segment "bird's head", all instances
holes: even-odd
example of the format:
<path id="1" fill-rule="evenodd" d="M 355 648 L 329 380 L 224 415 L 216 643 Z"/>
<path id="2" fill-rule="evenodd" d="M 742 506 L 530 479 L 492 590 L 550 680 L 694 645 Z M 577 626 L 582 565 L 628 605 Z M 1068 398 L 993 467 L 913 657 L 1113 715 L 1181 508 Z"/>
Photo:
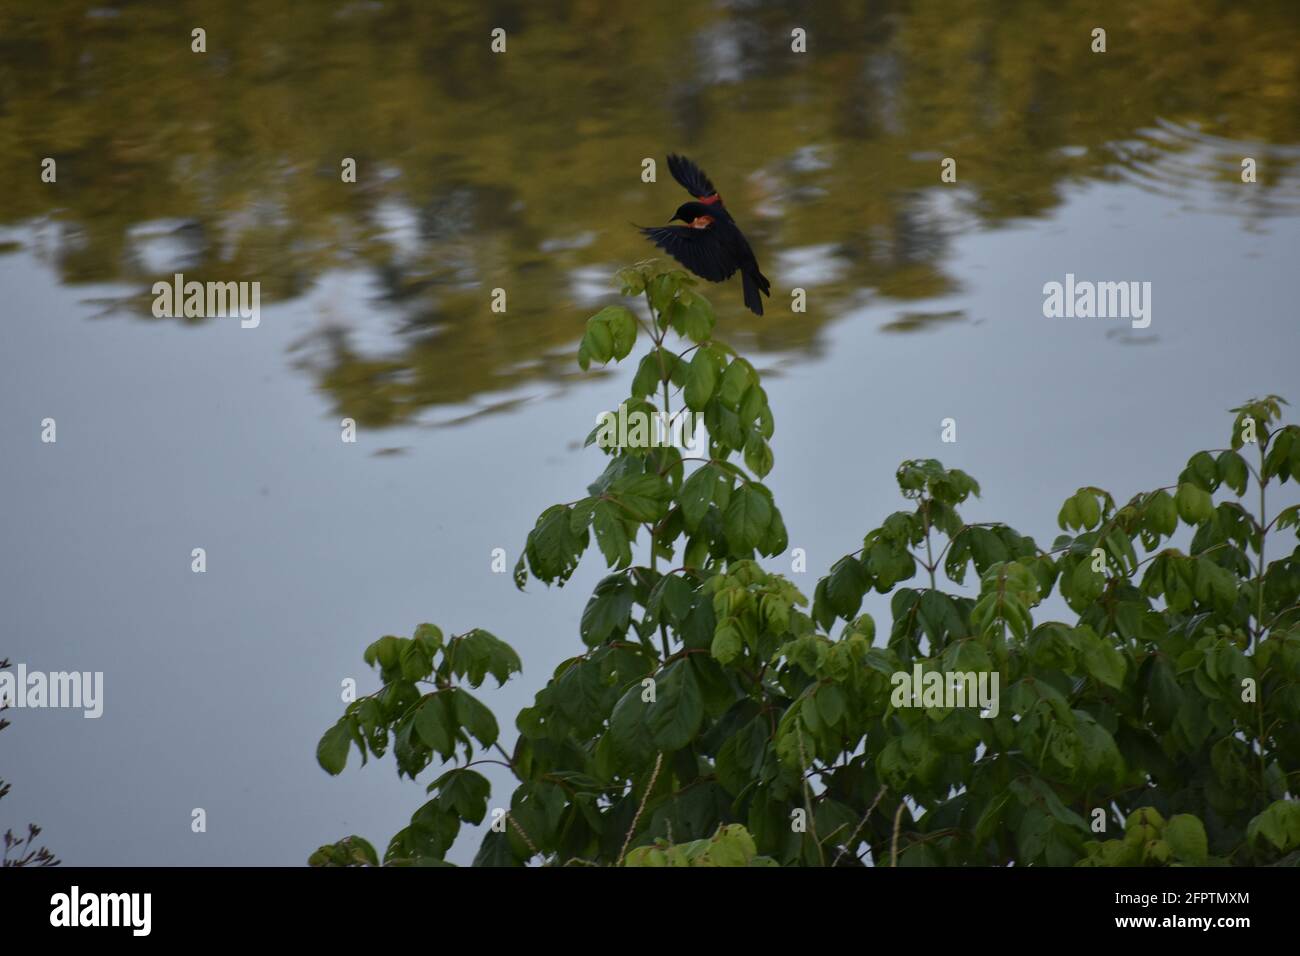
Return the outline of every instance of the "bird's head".
<path id="1" fill-rule="evenodd" d="M 690 223 L 700 216 L 709 215 L 713 212 L 709 206 L 703 203 L 693 201 L 685 203 L 678 207 L 674 215 L 670 221 L 681 221 Z"/>

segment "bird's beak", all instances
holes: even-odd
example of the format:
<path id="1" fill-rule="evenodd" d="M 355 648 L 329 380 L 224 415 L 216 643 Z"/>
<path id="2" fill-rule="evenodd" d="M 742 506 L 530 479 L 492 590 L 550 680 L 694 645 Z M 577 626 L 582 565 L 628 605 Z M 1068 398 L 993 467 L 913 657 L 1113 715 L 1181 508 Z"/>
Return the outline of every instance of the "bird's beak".
<path id="1" fill-rule="evenodd" d="M 670 218 L 670 222 L 677 221 L 679 220 L 685 222 L 684 218 L 677 215 Z"/>

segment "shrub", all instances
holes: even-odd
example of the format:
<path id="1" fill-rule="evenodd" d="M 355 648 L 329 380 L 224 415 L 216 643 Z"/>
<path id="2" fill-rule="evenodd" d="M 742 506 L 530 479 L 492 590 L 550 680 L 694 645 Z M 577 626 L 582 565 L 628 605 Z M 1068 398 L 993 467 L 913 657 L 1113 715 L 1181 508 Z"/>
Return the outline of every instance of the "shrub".
<path id="1" fill-rule="evenodd" d="M 518 784 L 483 839 L 475 864 L 804 865 L 1255 865 L 1294 860 L 1300 844 L 1300 550 L 1293 539 L 1300 512 L 1294 505 L 1267 517 L 1268 491 L 1300 475 L 1300 427 L 1280 424 L 1281 399 L 1271 396 L 1236 408 L 1230 447 L 1193 454 L 1175 483 L 1119 502 L 1099 487 L 1083 486 L 1065 501 L 1050 550 L 1001 523 L 966 523 L 958 510 L 981 489 L 973 477 L 931 459 L 906 461 L 896 472 L 905 507 L 889 515 L 817 582 L 812 599 L 758 560 L 787 550 L 786 528 L 764 478 L 772 468 L 773 415 L 754 366 L 714 336 L 715 313 L 687 274 L 643 264 L 619 273 L 624 296 L 645 295 L 650 323 L 620 304 L 590 318 L 577 355 L 582 368 L 627 360 L 641 335 L 650 342 L 634 373 L 626 412 L 702 415 L 709 439 L 702 455 L 684 455 L 677 447 L 603 447 L 608 464 L 579 500 L 545 509 L 529 533 L 514 576 L 563 586 L 593 543 L 610 572 L 597 584 L 578 624 L 583 650 L 562 663 L 517 719 L 518 741 L 506 752 L 492 712 L 468 692 L 491 674 L 499 684 L 521 670 L 514 650 L 482 629 L 449 638 L 425 623 L 410 638 L 382 637 L 364 653 L 384 686 L 348 707 L 317 748 L 322 767 L 339 774 L 354 744 L 364 760 L 392 749 L 400 772 L 414 779 L 437 759 L 447 769 L 427 786 L 430 797 L 386 846 L 386 864 L 441 864 L 462 826 L 487 817 L 490 783 L 475 768 L 486 759 L 507 764 Z M 314 864 L 378 864 L 374 847 L 356 835 L 316 851 Z M 995 692 L 986 710 L 941 695 L 956 673 L 984 679 Z M 869 590 L 891 597 L 887 631 L 860 609 Z M 1074 621 L 1035 621 L 1034 612 L 1055 590 Z M 1266 542 L 1290 549 L 1266 563 Z M 924 693 L 913 701 L 907 685 L 918 676 Z M 587 444 L 608 445 L 597 428 Z"/>

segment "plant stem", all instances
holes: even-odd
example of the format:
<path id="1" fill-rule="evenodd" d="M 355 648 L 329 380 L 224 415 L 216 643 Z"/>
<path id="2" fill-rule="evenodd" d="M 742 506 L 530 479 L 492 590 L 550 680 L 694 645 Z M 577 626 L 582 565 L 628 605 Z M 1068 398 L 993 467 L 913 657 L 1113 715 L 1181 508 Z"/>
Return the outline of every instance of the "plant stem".
<path id="1" fill-rule="evenodd" d="M 1259 442 L 1260 467 L 1257 479 L 1259 486 L 1259 513 L 1258 526 L 1260 530 L 1257 571 L 1257 602 L 1256 625 L 1252 650 L 1257 650 L 1259 641 L 1263 638 L 1265 543 L 1267 531 L 1266 510 L 1266 489 L 1267 479 L 1264 462 L 1265 458 L 1267 436 Z"/>
<path id="2" fill-rule="evenodd" d="M 666 335 L 666 329 L 661 329 L 647 288 L 645 293 L 652 320 L 652 335 L 659 364 L 663 398 L 662 412 L 665 431 L 671 429 L 670 417 L 671 413 L 670 393 L 669 389 L 670 377 L 665 365 L 662 345 Z M 671 656 L 671 649 L 666 625 L 661 621 L 659 627 L 665 665 Z M 653 527 L 650 534 L 651 562 L 652 571 L 657 566 L 657 531 Z M 667 439 L 666 435 L 660 437 Z"/>
<path id="3" fill-rule="evenodd" d="M 931 502 L 927 499 L 923 510 L 925 525 L 927 560 L 926 566 L 930 577 L 931 590 L 935 590 L 937 586 L 935 575 L 935 564 L 933 557 L 931 543 L 931 528 L 929 511 Z"/>

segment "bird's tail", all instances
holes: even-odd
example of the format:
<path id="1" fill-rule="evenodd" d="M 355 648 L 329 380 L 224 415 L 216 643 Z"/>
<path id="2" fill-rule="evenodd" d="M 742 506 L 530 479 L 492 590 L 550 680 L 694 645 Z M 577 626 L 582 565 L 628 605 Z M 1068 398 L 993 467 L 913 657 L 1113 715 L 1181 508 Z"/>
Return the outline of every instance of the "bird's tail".
<path id="1" fill-rule="evenodd" d="M 770 296 L 770 284 L 768 279 L 760 272 L 755 269 L 752 273 L 748 271 L 743 272 L 742 279 L 744 302 L 746 306 L 757 315 L 763 315 L 763 306 L 760 293 Z"/>

